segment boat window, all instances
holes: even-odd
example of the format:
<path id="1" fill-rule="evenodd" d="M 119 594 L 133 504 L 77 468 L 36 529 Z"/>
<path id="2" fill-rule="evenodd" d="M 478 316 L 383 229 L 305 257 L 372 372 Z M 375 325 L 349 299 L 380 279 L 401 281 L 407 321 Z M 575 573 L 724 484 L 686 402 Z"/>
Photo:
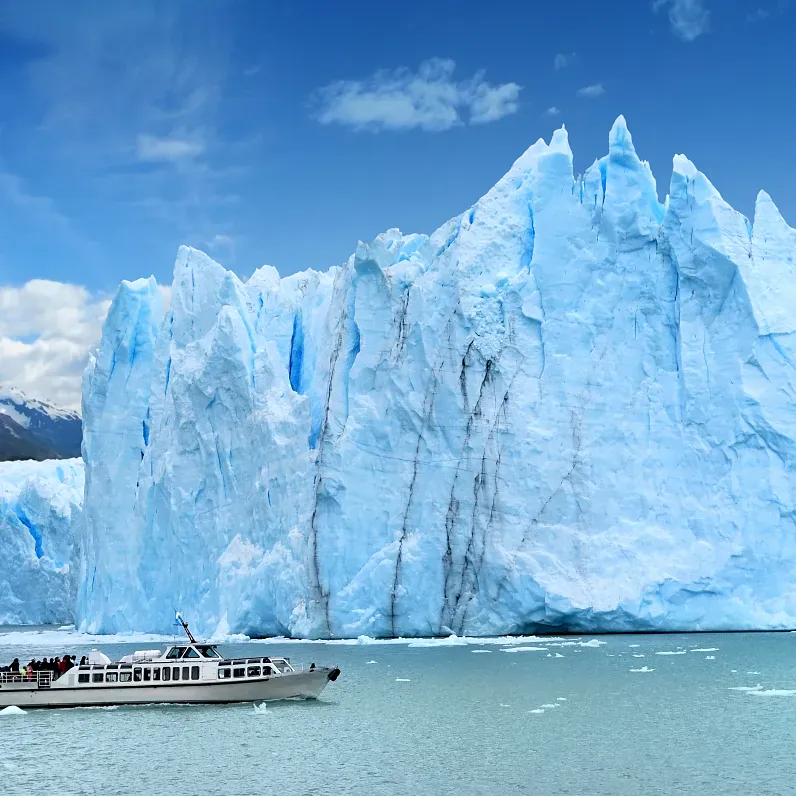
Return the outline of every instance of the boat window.
<path id="1" fill-rule="evenodd" d="M 180 657 L 184 651 L 186 647 L 172 647 L 166 656 L 167 659 L 175 659 Z"/>
<path id="2" fill-rule="evenodd" d="M 166 681 L 170 681 L 171 677 L 171 668 L 169 667 L 164 667 L 163 670 L 163 680 Z"/>
<path id="3" fill-rule="evenodd" d="M 81 683 L 88 683 L 90 679 L 90 675 L 87 673 L 80 673 L 78 676 L 78 682 Z"/>
<path id="4" fill-rule="evenodd" d="M 249 666 L 247 670 L 247 677 L 259 677 L 261 673 L 261 668 L 258 666 Z"/>
<path id="5" fill-rule="evenodd" d="M 115 672 L 109 672 L 106 676 L 106 682 L 117 682 L 118 678 L 118 674 Z"/>
<path id="6" fill-rule="evenodd" d="M 218 668 L 218 679 L 229 679 L 231 676 L 231 669 L 227 668 Z"/>
<path id="7" fill-rule="evenodd" d="M 233 671 L 233 676 L 236 678 L 241 678 L 245 676 L 245 668 L 235 668 Z"/>
<path id="8" fill-rule="evenodd" d="M 119 674 L 119 682 L 130 682 L 132 678 L 132 673 L 129 671 L 121 671 Z"/>
<path id="9" fill-rule="evenodd" d="M 133 671 L 134 678 L 133 676 L 134 681 L 139 682 L 142 680 L 142 669 L 140 668 L 135 668 Z"/>
<path id="10" fill-rule="evenodd" d="M 172 672 L 172 679 L 176 681 L 180 679 L 180 671 L 179 667 L 173 667 Z"/>
<path id="11" fill-rule="evenodd" d="M 92 672 L 92 682 L 97 683 L 102 683 L 104 680 L 104 672 Z"/>
<path id="12" fill-rule="evenodd" d="M 144 681 L 150 681 L 151 679 L 151 669 L 147 667 L 148 668 L 144 668 L 143 673 L 143 677 Z"/>
<path id="13" fill-rule="evenodd" d="M 192 666 L 191 669 L 191 679 L 194 680 L 199 680 L 200 676 L 200 667 L 198 666 Z"/>
<path id="14" fill-rule="evenodd" d="M 214 647 L 210 646 L 199 647 L 199 650 L 204 657 L 211 658 L 220 658 L 221 656 Z"/>
<path id="15" fill-rule="evenodd" d="M 152 673 L 152 677 L 153 681 L 159 681 L 161 678 L 161 671 L 160 667 L 154 667 Z"/>
<path id="16" fill-rule="evenodd" d="M 188 680 L 189 678 L 189 667 L 185 666 L 187 667 L 183 667 L 182 672 L 182 679 L 184 680 Z"/>
<path id="17" fill-rule="evenodd" d="M 182 658 L 199 658 L 200 656 L 196 650 L 192 648 L 188 648 Z"/>

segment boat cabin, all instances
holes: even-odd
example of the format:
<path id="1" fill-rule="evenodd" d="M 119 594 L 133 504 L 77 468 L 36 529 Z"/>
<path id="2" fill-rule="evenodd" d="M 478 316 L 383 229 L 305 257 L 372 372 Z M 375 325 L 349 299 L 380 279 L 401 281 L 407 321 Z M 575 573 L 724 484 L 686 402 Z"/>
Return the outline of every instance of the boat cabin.
<path id="1" fill-rule="evenodd" d="M 224 680 L 241 680 L 266 679 L 295 671 L 287 658 L 274 658 L 266 657 L 231 659 L 224 658 L 212 644 L 186 644 L 169 646 L 164 653 L 157 650 L 137 651 L 124 657 L 117 663 L 92 663 L 78 666 L 63 675 L 70 680 L 69 685 L 80 686 L 113 686 L 117 684 L 128 686 L 160 686 Z"/>

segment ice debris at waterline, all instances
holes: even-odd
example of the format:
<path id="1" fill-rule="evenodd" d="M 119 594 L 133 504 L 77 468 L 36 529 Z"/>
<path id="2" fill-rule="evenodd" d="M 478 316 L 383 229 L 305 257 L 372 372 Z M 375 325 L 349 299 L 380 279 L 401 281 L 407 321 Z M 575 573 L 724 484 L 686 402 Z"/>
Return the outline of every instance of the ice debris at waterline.
<path id="1" fill-rule="evenodd" d="M 57 624 L 73 619 L 77 584 L 78 554 L 77 549 L 79 521 L 83 499 L 84 475 L 82 460 L 64 460 L 0 462 L 0 625 L 33 624 Z"/>
<path id="2" fill-rule="evenodd" d="M 173 605 L 190 612 L 197 632 L 316 637 L 525 633 L 548 629 L 579 631 L 763 629 L 796 626 L 794 508 L 796 344 L 796 238 L 766 194 L 759 194 L 753 225 L 731 208 L 688 159 L 676 155 L 668 200 L 661 205 L 650 168 L 638 158 L 623 118 L 610 133 L 609 154 L 576 178 L 565 130 L 533 145 L 486 196 L 430 236 L 387 232 L 326 273 L 308 271 L 283 278 L 266 266 L 244 282 L 196 250 L 180 249 L 166 317 L 154 279 L 122 284 L 110 309 L 98 354 L 84 376 L 86 491 L 81 537 L 84 554 L 76 620 L 85 632 L 169 631 Z"/>

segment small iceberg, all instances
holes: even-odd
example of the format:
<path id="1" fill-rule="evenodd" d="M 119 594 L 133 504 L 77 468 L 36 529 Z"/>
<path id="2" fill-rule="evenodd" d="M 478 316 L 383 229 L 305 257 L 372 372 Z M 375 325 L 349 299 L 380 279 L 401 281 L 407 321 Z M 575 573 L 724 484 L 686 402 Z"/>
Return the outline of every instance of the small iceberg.
<path id="1" fill-rule="evenodd" d="M 656 669 L 645 666 L 643 667 L 635 669 L 631 667 L 630 672 L 637 673 L 646 673 L 656 671 L 654 670 Z"/>
<path id="2" fill-rule="evenodd" d="M 23 710 L 17 706 L 10 706 L 0 710 L 0 714 L 5 715 L 25 715 L 26 711 Z"/>
<path id="3" fill-rule="evenodd" d="M 267 706 L 265 702 L 260 704 L 254 703 L 254 710 L 255 714 L 260 715 L 267 715 Z"/>

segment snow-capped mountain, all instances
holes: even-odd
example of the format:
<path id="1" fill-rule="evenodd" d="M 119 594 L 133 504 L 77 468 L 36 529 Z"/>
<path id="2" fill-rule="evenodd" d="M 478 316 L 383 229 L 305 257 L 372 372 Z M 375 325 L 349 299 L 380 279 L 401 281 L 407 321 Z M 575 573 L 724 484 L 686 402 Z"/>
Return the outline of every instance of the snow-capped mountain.
<path id="1" fill-rule="evenodd" d="M 79 457 L 81 452 L 82 424 L 79 414 L 27 396 L 21 391 L 0 385 L 0 461 L 8 461 L 30 459 L 70 458 Z"/>

